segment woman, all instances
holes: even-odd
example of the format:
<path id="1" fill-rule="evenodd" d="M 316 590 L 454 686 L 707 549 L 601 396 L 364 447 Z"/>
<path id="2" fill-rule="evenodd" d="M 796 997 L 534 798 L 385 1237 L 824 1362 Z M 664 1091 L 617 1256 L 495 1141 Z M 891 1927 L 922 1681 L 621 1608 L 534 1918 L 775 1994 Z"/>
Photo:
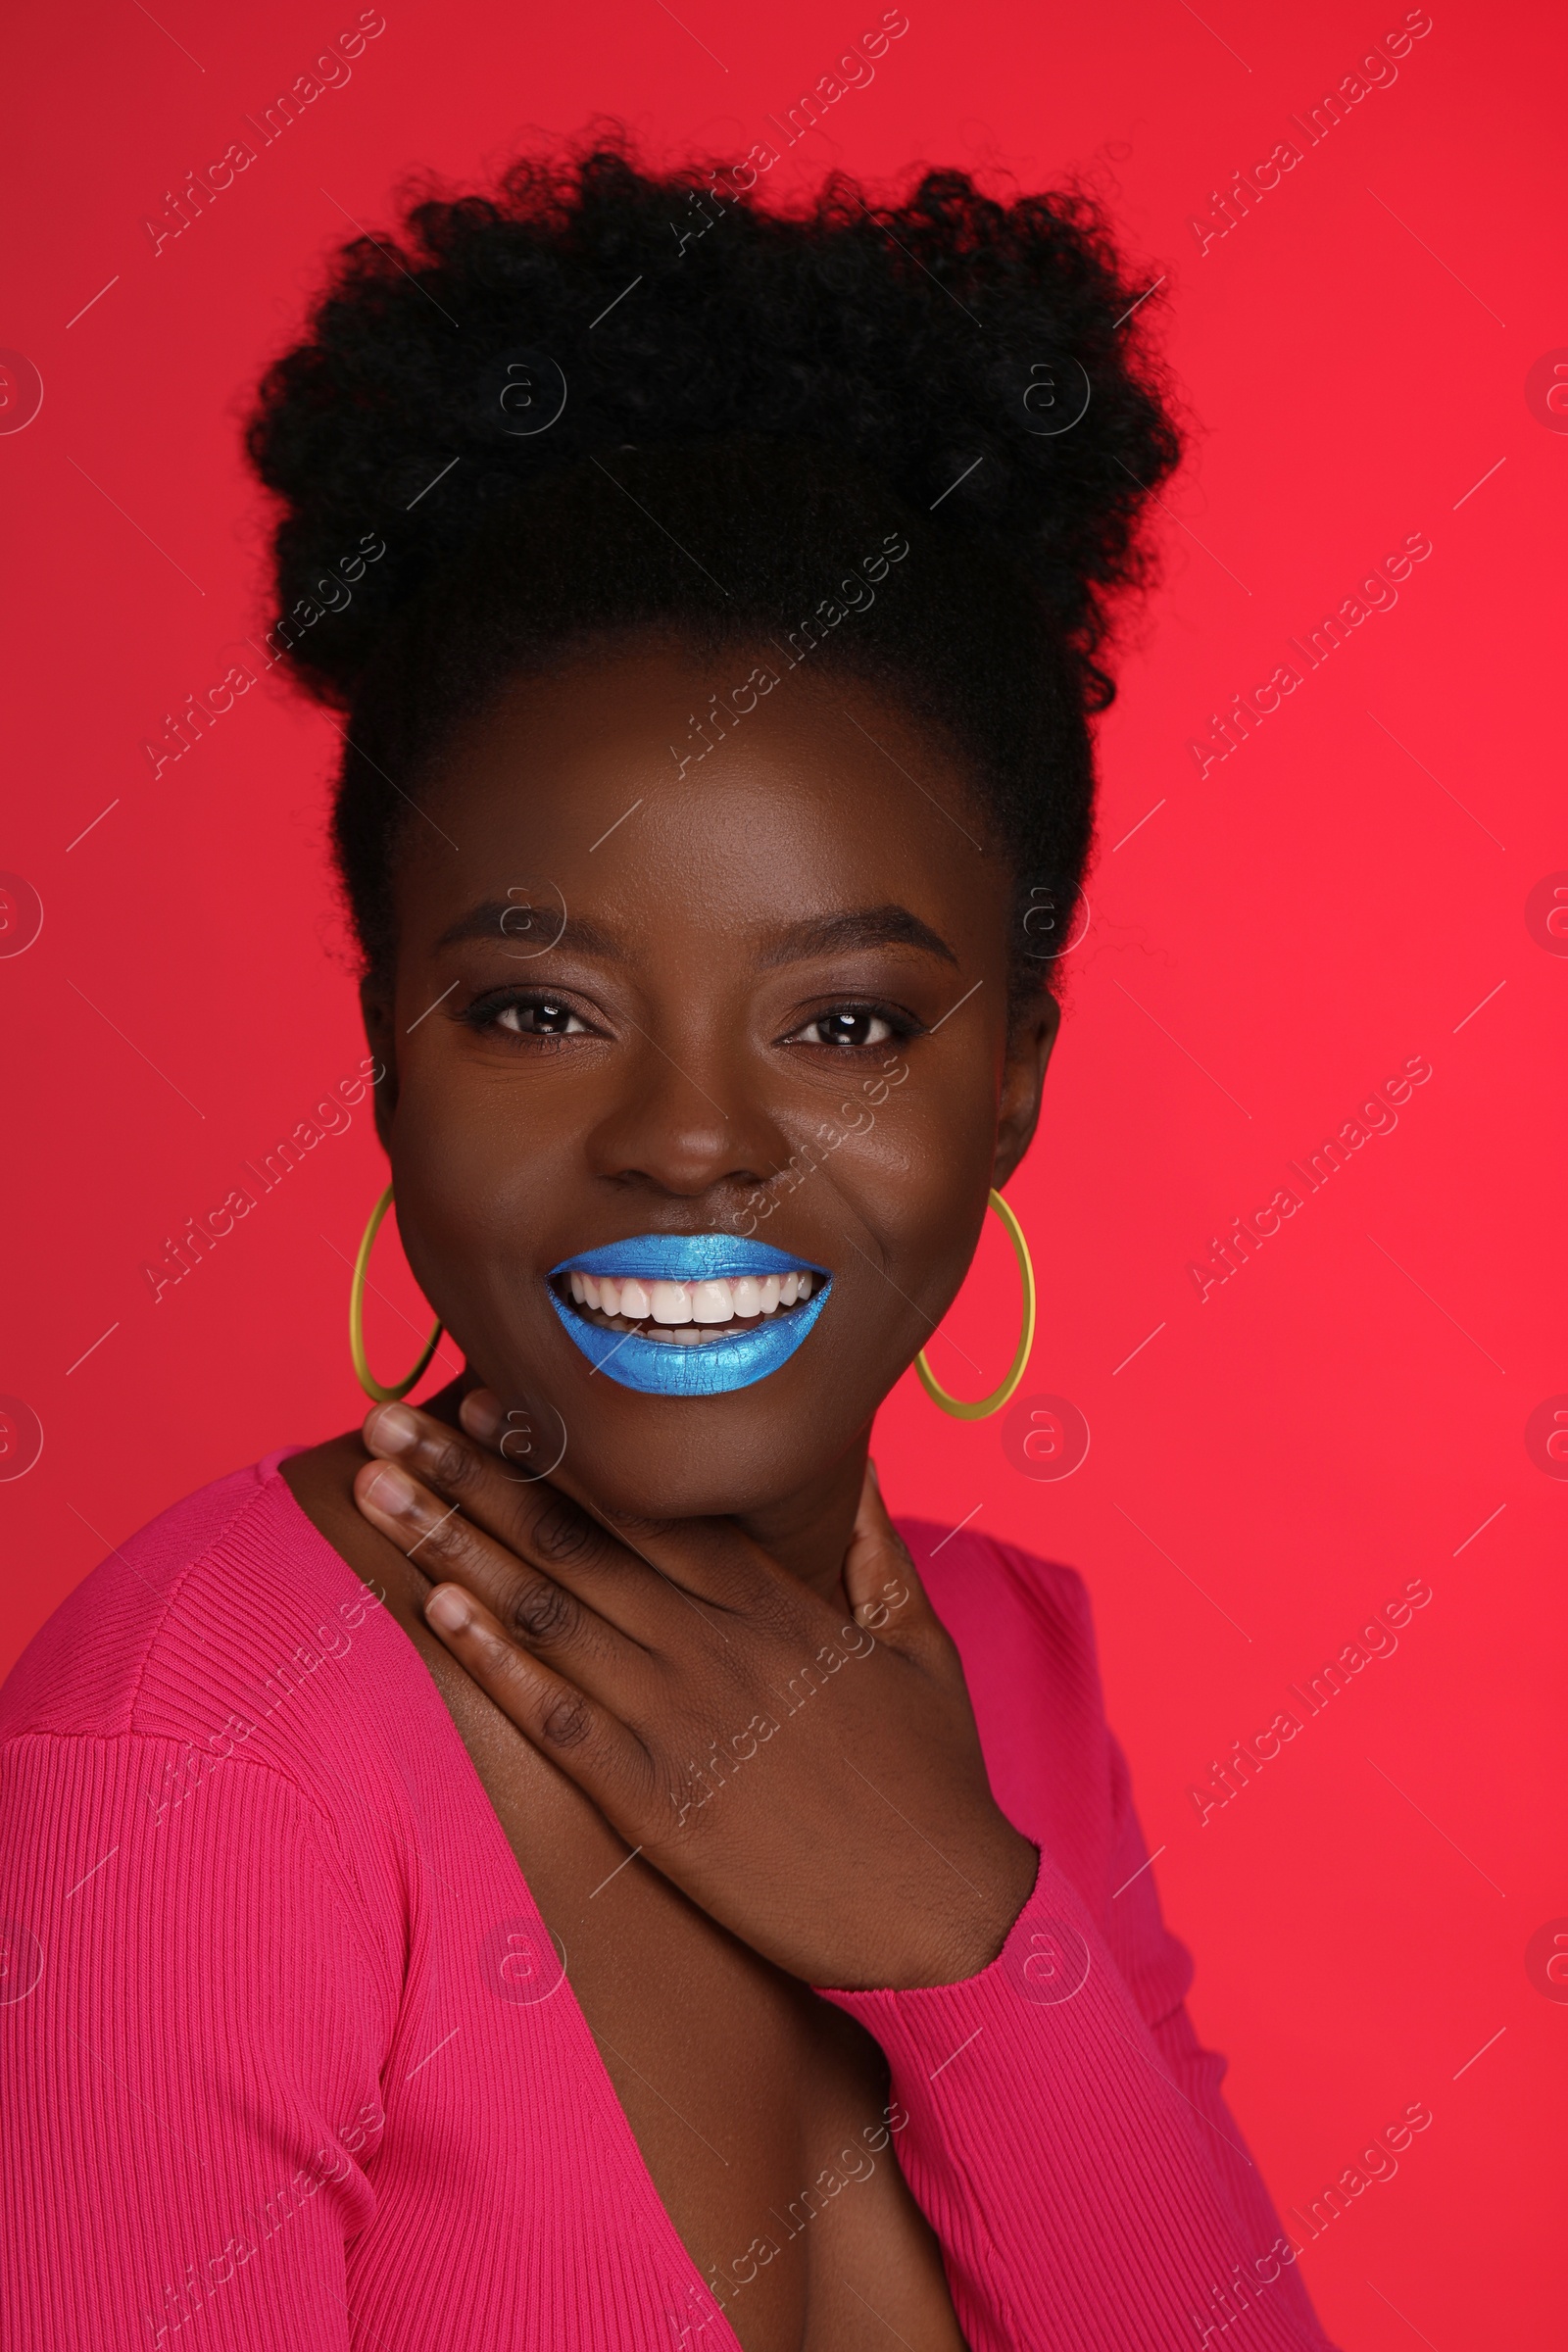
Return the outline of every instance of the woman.
<path id="1" fill-rule="evenodd" d="M 1076 1576 L 980 1536 L 890 1521 L 867 1452 L 875 1407 L 935 1331 L 1034 1129 L 1058 1012 L 1049 985 L 1088 853 L 1108 600 L 1139 576 L 1139 513 L 1178 454 L 1128 281 L 1094 216 L 1065 198 L 990 203 L 954 172 L 878 211 L 838 181 L 801 218 L 769 216 L 750 193 L 765 163 L 661 179 L 613 140 L 571 162 L 519 166 L 493 200 L 420 203 L 402 246 L 351 245 L 303 340 L 268 375 L 248 445 L 280 512 L 275 647 L 343 722 L 335 857 L 362 954 L 368 1064 L 408 1259 L 467 1368 L 421 1411 L 378 1401 L 360 1435 L 277 1452 L 178 1504 L 101 1565 L 37 1638 L 4 1693 L 7 2165 L 18 2215 L 8 2343 L 277 2346 L 950 2348 L 1323 2344 L 1283 2231 L 1182 2009 L 1191 1964 L 1162 1927 Z"/>

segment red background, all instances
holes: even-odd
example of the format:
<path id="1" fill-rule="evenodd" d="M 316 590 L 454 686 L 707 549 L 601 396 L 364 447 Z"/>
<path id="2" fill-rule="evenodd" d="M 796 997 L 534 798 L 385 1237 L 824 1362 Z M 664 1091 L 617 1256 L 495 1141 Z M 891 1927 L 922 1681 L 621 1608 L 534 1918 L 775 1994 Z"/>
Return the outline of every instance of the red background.
<path id="1" fill-rule="evenodd" d="M 1170 303 L 1162 332 L 1198 429 L 1160 522 L 1168 563 L 1103 733 L 1102 841 L 1040 1143 L 1011 1189 L 1040 1271 L 1041 1331 L 1023 1394 L 1067 1396 L 1093 1432 L 1088 1459 L 1064 1481 L 1022 1476 L 999 1423 L 942 1423 L 910 1378 L 884 1411 L 877 1449 L 896 1505 L 1008 1536 L 1080 1566 L 1095 1594 L 1111 1717 L 1129 1749 L 1164 1904 L 1198 1953 L 1197 2025 L 1233 2058 L 1229 2094 L 1281 2207 L 1307 2206 L 1413 2100 L 1434 2124 L 1301 2257 L 1327 2325 L 1347 2348 L 1548 2341 L 1562 2301 L 1546 2247 L 1567 2010 L 1525 1949 L 1568 1905 L 1562 1851 L 1560 1533 L 1568 1487 L 1526 1448 L 1529 1414 L 1563 1390 L 1560 1014 L 1568 963 L 1526 902 L 1568 858 L 1550 675 L 1566 437 L 1528 376 L 1568 339 L 1556 239 L 1561 15 L 1435 0 L 1433 29 L 1228 233 L 1201 252 L 1189 220 L 1351 71 L 1401 7 L 1146 0 L 1090 11 L 910 0 L 910 29 L 772 175 L 781 190 L 836 161 L 876 181 L 922 158 L 1051 184 L 1075 170 L 1102 190 Z M 385 1172 L 364 1110 L 158 1306 L 138 1268 L 354 1066 L 364 1047 L 320 846 L 331 728 L 266 686 L 155 781 L 141 746 L 262 619 L 261 514 L 238 461 L 236 419 L 260 366 L 293 331 L 323 253 L 419 163 L 470 185 L 529 135 L 618 114 L 666 161 L 694 144 L 743 153 L 881 12 L 818 0 L 776 12 L 613 0 L 585 16 L 398 0 L 352 71 L 156 258 L 142 225 L 358 13 L 282 0 L 261 13 L 160 0 L 160 13 L 95 3 L 11 36 L 10 300 L 0 335 L 42 373 L 42 411 L 0 444 L 10 516 L 8 776 L 0 860 L 41 896 L 42 934 L 0 966 L 10 1054 L 1 1386 L 42 1421 L 38 1463 L 1 1488 L 0 1667 L 111 1544 L 194 1486 L 281 1443 L 314 1441 L 358 1418 L 344 1332 L 348 1259 Z M 1185 1267 L 1414 1054 L 1433 1077 L 1235 1278 L 1200 1301 Z M 1200 1824 L 1188 1788 L 1416 1576 L 1433 1601 L 1235 1801 Z M 1188 742 L 1416 531 L 1433 554 L 1241 749 L 1200 778 Z M 1017 1328 L 1011 1257 L 993 1234 L 948 1330 L 992 1380 Z M 422 1318 L 389 1233 L 369 1337 L 376 1361 L 406 1361 Z M 949 1385 L 980 1382 L 939 1347 Z"/>

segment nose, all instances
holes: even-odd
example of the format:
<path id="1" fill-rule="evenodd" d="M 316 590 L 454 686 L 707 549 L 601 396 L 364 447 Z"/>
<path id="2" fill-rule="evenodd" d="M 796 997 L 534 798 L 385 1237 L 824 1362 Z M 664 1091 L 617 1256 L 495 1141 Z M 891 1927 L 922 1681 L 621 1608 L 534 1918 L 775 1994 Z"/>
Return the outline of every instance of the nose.
<path id="1" fill-rule="evenodd" d="M 593 1172 L 617 1184 L 686 1200 L 757 1189 L 785 1166 L 792 1147 L 731 1061 L 682 1041 L 677 1054 L 644 1032 L 636 1055 L 627 1057 L 623 1089 L 598 1121 L 589 1138 L 588 1153 Z"/>

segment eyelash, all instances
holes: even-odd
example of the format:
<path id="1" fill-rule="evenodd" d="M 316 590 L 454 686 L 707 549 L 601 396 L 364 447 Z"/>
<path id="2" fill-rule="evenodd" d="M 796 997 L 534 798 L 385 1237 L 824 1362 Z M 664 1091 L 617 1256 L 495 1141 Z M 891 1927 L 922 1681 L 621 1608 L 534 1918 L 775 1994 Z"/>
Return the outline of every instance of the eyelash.
<path id="1" fill-rule="evenodd" d="M 564 999 L 547 991 L 514 991 L 502 996 L 483 999 L 462 1010 L 456 1017 L 478 1033 L 496 1031 L 522 1043 L 556 1043 L 572 1034 L 595 1035 L 590 1025 Z M 850 1045 L 818 1040 L 813 1049 L 848 1057 L 879 1053 L 891 1043 L 925 1033 L 922 1023 L 904 1009 L 884 1003 L 848 1000 L 829 1004 L 806 1021 L 782 1043 L 804 1042 L 804 1032 L 841 1016 L 883 1022 L 889 1033 L 887 1037 Z M 581 1023 L 579 1030 L 528 1030 L 502 1026 L 502 1016 L 508 1012 L 543 1011 L 549 1009 Z"/>

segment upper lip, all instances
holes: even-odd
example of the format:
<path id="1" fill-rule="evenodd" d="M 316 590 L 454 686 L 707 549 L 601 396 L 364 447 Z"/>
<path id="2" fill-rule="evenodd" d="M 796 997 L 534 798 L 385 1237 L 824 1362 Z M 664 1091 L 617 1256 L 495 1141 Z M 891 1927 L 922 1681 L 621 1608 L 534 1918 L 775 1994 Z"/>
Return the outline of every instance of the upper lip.
<path id="1" fill-rule="evenodd" d="M 567 1256 L 551 1269 L 551 1278 L 572 1271 L 614 1279 L 633 1277 L 679 1282 L 808 1272 L 825 1276 L 829 1270 L 766 1244 L 717 1232 L 687 1235 L 662 1233 L 631 1237 Z"/>

